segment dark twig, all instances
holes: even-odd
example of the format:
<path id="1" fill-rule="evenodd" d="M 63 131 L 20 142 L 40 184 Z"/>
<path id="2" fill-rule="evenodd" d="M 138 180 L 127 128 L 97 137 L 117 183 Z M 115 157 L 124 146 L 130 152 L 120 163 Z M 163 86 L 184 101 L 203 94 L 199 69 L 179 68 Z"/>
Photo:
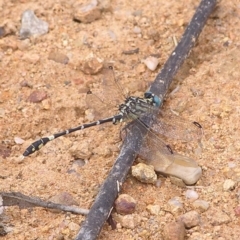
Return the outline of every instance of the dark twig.
<path id="1" fill-rule="evenodd" d="M 48 201 L 41 200 L 40 198 L 34 197 L 30 197 L 18 192 L 0 192 L 0 197 L 2 197 L 3 204 L 1 205 L 6 206 L 12 206 L 16 205 L 20 207 L 21 208 L 38 207 L 42 207 L 51 209 L 55 209 L 72 213 L 77 214 L 87 215 L 89 211 L 90 210 L 80 208 L 75 206 L 69 206 L 55 203 Z"/>
<path id="2" fill-rule="evenodd" d="M 137 49 L 127 50 L 123 51 L 122 53 L 126 55 L 131 55 L 139 52 L 139 48 L 135 48 Z"/>
<path id="3" fill-rule="evenodd" d="M 78 240 L 92 240 L 96 239 L 100 232 L 104 223 L 105 223 L 112 208 L 114 201 L 118 194 L 119 189 L 118 187 L 123 183 L 134 160 L 136 155 L 132 149 L 128 147 L 128 142 L 134 141 L 137 147 L 141 145 L 141 140 L 144 132 L 136 131 L 140 129 L 137 127 L 131 131 L 131 134 L 128 134 L 124 142 L 123 146 L 119 155 L 107 178 L 103 184 L 92 207 L 75 239 Z M 163 99 L 166 94 L 174 76 L 188 55 L 193 46 L 196 41 L 216 3 L 216 0 L 202 0 L 184 34 L 179 43 L 163 67 L 163 68 L 156 78 L 150 89 L 154 93 Z"/>

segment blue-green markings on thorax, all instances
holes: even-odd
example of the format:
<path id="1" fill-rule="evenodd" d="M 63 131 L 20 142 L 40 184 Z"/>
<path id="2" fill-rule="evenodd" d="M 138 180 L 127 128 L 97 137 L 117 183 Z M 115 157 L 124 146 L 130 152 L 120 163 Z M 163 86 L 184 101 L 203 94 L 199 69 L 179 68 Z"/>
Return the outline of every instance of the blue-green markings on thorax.
<path id="1" fill-rule="evenodd" d="M 149 91 L 148 91 L 144 93 L 144 98 L 148 99 L 152 99 L 152 104 L 157 107 L 160 107 L 161 103 L 161 102 L 160 98 L 151 92 Z"/>

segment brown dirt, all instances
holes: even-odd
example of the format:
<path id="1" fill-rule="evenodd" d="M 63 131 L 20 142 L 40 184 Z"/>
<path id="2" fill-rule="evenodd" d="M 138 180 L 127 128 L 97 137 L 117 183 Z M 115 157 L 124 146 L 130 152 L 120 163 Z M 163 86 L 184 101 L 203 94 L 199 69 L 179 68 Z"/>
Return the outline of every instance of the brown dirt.
<path id="1" fill-rule="evenodd" d="M 152 81 L 174 48 L 173 37 L 180 38 L 199 1 L 115 1 L 111 2 L 112 10 L 103 12 L 100 19 L 89 24 L 77 23 L 72 20 L 72 5 L 75 1 L 32 1 L 1 1 L 0 3 L 1 10 L 0 23 L 8 19 L 15 23 L 19 30 L 21 13 L 27 9 L 34 9 L 38 17 L 50 23 L 50 31 L 46 35 L 30 40 L 29 47 L 24 47 L 22 41 L 15 35 L 10 35 L 0 39 L 0 80 L 1 84 L 0 95 L 0 129 L 1 133 L 0 180 L 1 191 L 15 191 L 47 200 L 51 197 L 62 192 L 69 192 L 82 208 L 89 208 L 93 202 L 98 188 L 106 177 L 118 153 L 119 126 L 109 126 L 101 128 L 91 128 L 81 132 L 64 137 L 50 143 L 38 152 L 27 158 L 20 164 L 16 161 L 29 144 L 35 139 L 88 121 L 86 112 L 85 97 L 89 82 L 98 83 L 101 75 L 87 75 L 75 68 L 77 62 L 92 54 L 108 62 L 113 62 L 116 74 L 133 95 L 138 95 L 145 90 L 145 86 Z M 239 104 L 240 73 L 239 69 L 240 57 L 240 6 L 238 0 L 221 1 L 214 13 L 207 23 L 194 50 L 176 77 L 172 90 L 179 84 L 179 90 L 167 98 L 164 107 L 179 112 L 181 117 L 199 122 L 204 128 L 203 150 L 201 155 L 194 155 L 192 149 L 182 145 L 177 146 L 179 151 L 194 158 L 203 169 L 203 175 L 196 188 L 200 198 L 210 203 L 210 208 L 201 215 L 201 225 L 187 231 L 187 239 L 239 239 L 239 216 L 235 215 L 234 209 L 239 205 L 240 147 L 239 140 L 240 130 L 239 117 L 240 113 Z M 125 229 L 112 230 L 106 223 L 98 239 L 162 239 L 163 226 L 176 218 L 164 210 L 168 200 L 177 196 L 182 198 L 185 211 L 193 209 L 190 201 L 185 198 L 186 189 L 175 186 L 167 179 L 162 179 L 161 187 L 141 183 L 129 176 L 121 191 L 130 195 L 137 201 L 136 217 L 142 219 L 134 229 Z M 70 223 L 79 224 L 85 217 L 71 214 L 55 213 L 39 208 L 28 210 L 21 210 L 17 207 L 10 207 L 4 212 L 8 219 L 8 224 L 13 230 L 1 239 L 72 239 L 77 234 L 77 228 L 71 227 Z M 76 148 L 91 156 L 83 167 L 78 167 L 75 174 L 69 174 L 74 158 L 71 150 Z M 152 54 L 160 54 L 160 67 L 153 72 L 143 67 L 141 60 Z M 67 55 L 71 61 L 65 65 L 47 59 L 51 50 L 56 50 Z M 39 103 L 29 102 L 28 98 L 36 89 L 47 93 L 47 99 Z M 162 210 L 158 216 L 151 215 L 145 208 L 150 204 L 160 205 Z M 235 189 L 231 191 L 223 191 L 223 182 L 230 177 L 235 183 Z M 123 55 L 121 52 L 139 47 L 139 54 Z M 15 136 L 26 140 L 22 145 L 14 143 Z M 135 25 L 141 28 L 142 34 L 137 35 L 133 30 Z M 223 214 L 227 214 L 230 221 L 221 221 Z M 137 10 L 142 13 L 135 18 L 132 13 Z M 87 44 L 82 40 L 87 39 Z"/>

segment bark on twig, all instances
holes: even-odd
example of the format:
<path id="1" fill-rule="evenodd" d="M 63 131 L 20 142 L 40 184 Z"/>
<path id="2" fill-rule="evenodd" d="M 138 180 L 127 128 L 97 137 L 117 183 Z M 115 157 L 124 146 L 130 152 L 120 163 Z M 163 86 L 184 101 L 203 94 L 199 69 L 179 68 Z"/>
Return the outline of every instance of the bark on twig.
<path id="1" fill-rule="evenodd" d="M 2 197 L 2 206 L 12 206 L 16 205 L 20 207 L 21 208 L 38 207 L 42 207 L 50 209 L 55 209 L 59 210 L 73 213 L 78 214 L 87 215 L 89 211 L 90 210 L 80 208 L 75 206 L 69 206 L 55 203 L 48 201 L 41 200 L 40 198 L 27 196 L 19 192 L 0 192 L 0 197 Z"/>
<path id="2" fill-rule="evenodd" d="M 139 128 L 135 128 L 126 138 L 127 138 L 123 145 L 120 153 L 105 182 L 104 182 L 90 211 L 82 225 L 80 230 L 75 239 L 78 240 L 92 240 L 96 239 L 100 232 L 104 223 L 105 223 L 112 208 L 114 201 L 118 194 L 118 188 L 124 181 L 135 158 L 135 152 L 130 148 L 129 148 L 127 143 L 134 141 L 135 146 L 140 146 L 144 133 L 136 130 Z M 186 58 L 196 42 L 198 37 L 202 30 L 210 14 L 214 8 L 217 0 L 202 0 L 180 41 L 163 67 L 161 71 L 157 76 L 150 88 L 150 91 L 163 99 L 166 94 L 174 76 Z"/>

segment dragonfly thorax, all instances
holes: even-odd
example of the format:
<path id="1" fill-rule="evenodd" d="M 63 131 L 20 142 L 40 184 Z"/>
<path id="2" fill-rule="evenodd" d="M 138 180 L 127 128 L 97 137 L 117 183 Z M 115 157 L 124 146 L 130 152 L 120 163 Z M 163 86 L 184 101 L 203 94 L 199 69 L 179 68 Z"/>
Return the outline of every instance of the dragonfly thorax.
<path id="1" fill-rule="evenodd" d="M 151 112 L 153 108 L 154 109 L 157 108 L 156 104 L 154 101 L 154 94 L 153 97 L 146 98 L 134 97 L 133 96 L 129 97 L 125 100 L 125 103 L 120 105 L 119 108 L 120 114 L 122 114 L 123 118 L 123 120 L 127 118 L 132 120 L 140 117 L 147 113 Z"/>

